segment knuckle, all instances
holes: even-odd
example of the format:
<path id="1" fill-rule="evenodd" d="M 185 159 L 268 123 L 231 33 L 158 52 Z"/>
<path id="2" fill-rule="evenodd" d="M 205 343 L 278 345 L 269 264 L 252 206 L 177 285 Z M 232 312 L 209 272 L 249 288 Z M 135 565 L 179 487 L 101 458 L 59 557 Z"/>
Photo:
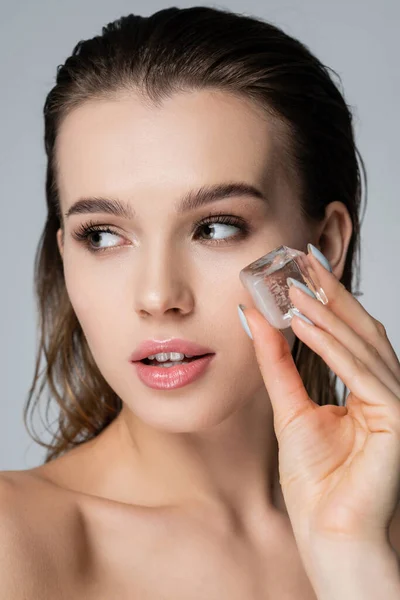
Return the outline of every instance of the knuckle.
<path id="1" fill-rule="evenodd" d="M 354 369 L 355 369 L 356 376 L 357 378 L 361 375 L 363 377 L 370 374 L 370 371 L 364 362 L 356 356 L 354 354 L 352 357 Z"/>
<path id="2" fill-rule="evenodd" d="M 380 358 L 380 354 L 376 347 L 371 343 L 367 341 L 365 341 L 365 348 L 367 352 L 371 354 L 376 358 Z"/>
<path id="3" fill-rule="evenodd" d="M 374 327 L 375 330 L 378 335 L 385 338 L 387 337 L 387 332 L 385 327 L 381 322 L 376 319 L 373 319 Z"/>

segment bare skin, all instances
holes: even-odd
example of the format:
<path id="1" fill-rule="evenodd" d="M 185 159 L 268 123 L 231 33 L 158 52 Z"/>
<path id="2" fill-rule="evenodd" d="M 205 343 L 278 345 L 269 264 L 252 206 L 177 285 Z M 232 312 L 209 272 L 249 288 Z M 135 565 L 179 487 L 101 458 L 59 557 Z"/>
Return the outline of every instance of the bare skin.
<path id="1" fill-rule="evenodd" d="M 29 471 L 1 473 L 1 477 L 16 484 L 13 490 L 14 509 L 18 515 L 27 513 L 26 500 L 29 496 L 28 532 L 18 516 L 18 528 L 23 530 L 24 545 L 29 548 L 29 557 L 33 564 L 30 574 L 35 596 L 42 600 L 75 598 L 105 600 L 117 597 L 121 599 L 159 600 L 221 598 L 260 600 L 279 598 L 290 600 L 317 600 L 303 567 L 292 533 L 289 520 L 279 513 L 266 525 L 261 523 L 258 544 L 250 540 L 214 506 L 197 505 L 156 507 L 132 506 L 60 487 L 58 482 L 70 469 L 79 473 L 80 458 L 72 452 L 67 464 L 47 471 L 43 466 Z M 20 577 L 21 559 L 15 567 Z"/>
<path id="2" fill-rule="evenodd" d="M 65 220 L 65 238 L 60 229 L 57 236 L 68 294 L 100 371 L 124 402 L 121 414 L 100 436 L 46 465 L 25 471 L 3 473 L 0 478 L 6 489 L 0 508 L 11 506 L 18 538 L 29 555 L 38 598 L 53 598 L 169 600 L 231 599 L 236 600 L 316 600 L 298 553 L 279 483 L 278 450 L 273 428 L 272 408 L 255 357 L 252 343 L 243 330 L 237 317 L 237 304 L 254 305 L 237 277 L 241 268 L 281 244 L 304 249 L 308 241 L 321 248 L 340 278 L 351 234 L 351 220 L 342 202 L 330 203 L 322 223 L 310 224 L 300 218 L 298 186 L 283 159 L 277 128 L 249 103 L 220 92 L 204 91 L 173 96 L 161 109 L 149 108 L 132 96 L 83 105 L 70 114 L 61 126 L 58 146 L 60 198 L 64 215 L 80 196 L 118 197 L 137 212 L 132 222 L 112 215 L 73 215 Z M 216 353 L 213 367 L 196 382 L 179 389 L 164 391 L 147 388 L 137 377 L 128 357 L 141 340 L 179 336 L 207 345 Z M 269 198 L 268 204 L 251 197 L 228 197 L 184 215 L 176 214 L 174 204 L 187 190 L 225 181 L 244 181 L 262 189 Z M 193 223 L 215 212 L 240 216 L 250 224 L 251 233 L 239 241 L 233 225 L 210 225 L 229 242 L 218 246 L 193 238 Z M 89 218 L 116 231 L 117 235 L 103 234 L 115 247 L 93 254 L 71 235 Z M 400 540 L 399 518 L 393 522 L 393 539 Z M 284 331 L 293 345 L 293 331 Z"/>
<path id="3" fill-rule="evenodd" d="M 173 507 L 154 508 L 124 504 L 59 487 L 55 468 L 51 477 L 44 466 L 25 471 L 1 472 L 0 477 L 0 495 L 12 500 L 6 507 L 2 505 L 2 515 L 15 515 L 13 536 L 18 538 L 20 547 L 14 558 L 14 576 L 21 591 L 21 564 L 25 565 L 24 583 L 32 594 L 27 597 L 45 600 L 60 599 L 110 600 L 117 597 L 123 600 L 216 599 L 227 597 L 237 600 L 266 600 L 278 598 L 285 600 L 317 600 L 303 567 L 288 519 L 278 515 L 270 524 L 264 540 L 257 548 L 231 527 L 217 511 L 198 506 L 184 510 Z M 398 510 L 389 532 L 392 544 L 400 557 L 400 513 Z M 71 452 L 67 464 L 79 475 L 78 453 Z M 58 473 L 59 479 L 68 472 L 66 461 Z M 26 597 L 18 594 L 8 596 L 10 600 L 18 600 Z"/>

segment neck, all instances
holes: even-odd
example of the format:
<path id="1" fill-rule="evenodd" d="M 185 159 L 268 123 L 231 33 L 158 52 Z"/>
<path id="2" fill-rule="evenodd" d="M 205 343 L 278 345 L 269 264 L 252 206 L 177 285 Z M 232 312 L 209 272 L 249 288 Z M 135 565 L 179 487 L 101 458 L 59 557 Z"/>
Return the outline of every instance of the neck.
<path id="1" fill-rule="evenodd" d="M 103 432 L 102 457 L 96 464 L 100 464 L 103 494 L 112 499 L 124 502 L 149 506 L 177 506 L 185 508 L 193 506 L 213 507 L 245 528 L 256 528 L 262 518 L 287 515 L 286 509 L 279 482 L 278 461 L 278 448 L 273 426 L 272 407 L 263 387 L 257 396 L 249 403 L 219 424 L 211 428 L 194 432 L 169 432 L 157 430 L 139 420 L 125 404 L 121 412 L 112 424 Z"/>

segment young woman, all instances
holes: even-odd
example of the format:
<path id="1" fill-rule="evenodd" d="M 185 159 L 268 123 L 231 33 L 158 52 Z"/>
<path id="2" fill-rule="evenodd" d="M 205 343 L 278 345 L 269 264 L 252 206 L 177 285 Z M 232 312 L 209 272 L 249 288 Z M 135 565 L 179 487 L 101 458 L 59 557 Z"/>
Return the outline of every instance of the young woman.
<path id="1" fill-rule="evenodd" d="M 25 416 L 41 376 L 60 409 L 58 427 L 43 465 L 24 471 L 4 471 L 0 478 L 1 527 L 0 597 L 10 599 L 265 600 L 399 599 L 400 515 L 398 509 L 400 453 L 400 365 L 382 324 L 366 312 L 355 296 L 353 273 L 357 261 L 363 164 L 355 145 L 351 113 L 325 66 L 301 43 L 265 21 L 212 8 L 196 7 L 187 9 L 169 8 L 146 18 L 131 14 L 103 28 L 102 35 L 79 43 L 57 73 L 57 80 L 45 103 L 45 146 L 48 160 L 46 188 L 48 214 L 35 262 L 41 337 L 37 366 Z M 282 244 L 306 252 L 329 301 L 325 305 L 293 286 L 289 295 L 301 314 L 285 331 L 273 328 L 256 308 L 238 276 L 242 268 Z M 347 401 L 338 399 L 335 384 L 338 376 L 347 387 Z M 191 367 L 170 365 L 175 360 L 193 363 Z M 247 307 L 238 319 L 238 304 Z M 39 374 L 42 353 L 46 369 Z"/>

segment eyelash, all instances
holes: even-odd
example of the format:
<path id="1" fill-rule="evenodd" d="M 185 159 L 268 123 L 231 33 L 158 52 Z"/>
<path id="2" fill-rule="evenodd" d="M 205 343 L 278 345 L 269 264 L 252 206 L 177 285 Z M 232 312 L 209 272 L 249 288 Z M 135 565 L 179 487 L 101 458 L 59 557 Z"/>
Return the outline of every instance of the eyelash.
<path id="1" fill-rule="evenodd" d="M 240 231 L 239 233 L 226 239 L 216 240 L 205 240 L 213 245 L 217 245 L 228 243 L 233 239 L 244 239 L 250 233 L 250 228 L 248 224 L 243 218 L 231 215 L 227 215 L 223 213 L 210 213 L 207 217 L 196 222 L 194 226 L 195 231 L 200 227 L 216 223 L 230 225 L 237 227 Z M 72 235 L 75 240 L 84 244 L 88 250 L 94 253 L 105 251 L 116 247 L 95 248 L 91 247 L 89 237 L 93 233 L 109 233 L 113 235 L 119 236 L 119 234 L 108 226 L 103 226 L 92 221 L 81 225 Z"/>

